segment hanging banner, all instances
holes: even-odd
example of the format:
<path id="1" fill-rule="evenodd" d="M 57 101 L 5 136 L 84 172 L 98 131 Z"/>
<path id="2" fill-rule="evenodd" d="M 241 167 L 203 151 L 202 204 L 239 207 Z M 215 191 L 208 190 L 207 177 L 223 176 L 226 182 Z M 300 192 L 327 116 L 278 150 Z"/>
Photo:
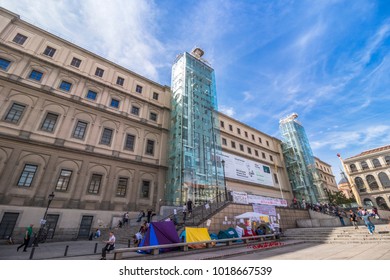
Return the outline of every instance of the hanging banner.
<path id="1" fill-rule="evenodd" d="M 270 216 L 275 216 L 277 215 L 275 206 L 269 205 L 253 204 L 253 210 L 254 212 Z"/>
<path id="2" fill-rule="evenodd" d="M 222 158 L 225 163 L 225 177 L 257 184 L 265 185 L 274 187 L 274 185 L 270 166 L 265 165 L 258 162 L 253 161 L 228 153 L 222 152 Z"/>
<path id="3" fill-rule="evenodd" d="M 285 207 L 288 205 L 286 200 L 284 199 L 267 197 L 255 195 L 247 195 L 248 204 L 249 203 L 256 204 L 269 205 Z"/>
<path id="4" fill-rule="evenodd" d="M 233 200 L 233 202 L 241 204 L 248 204 L 248 200 L 247 193 L 243 192 L 238 192 L 235 191 L 231 192 Z"/>

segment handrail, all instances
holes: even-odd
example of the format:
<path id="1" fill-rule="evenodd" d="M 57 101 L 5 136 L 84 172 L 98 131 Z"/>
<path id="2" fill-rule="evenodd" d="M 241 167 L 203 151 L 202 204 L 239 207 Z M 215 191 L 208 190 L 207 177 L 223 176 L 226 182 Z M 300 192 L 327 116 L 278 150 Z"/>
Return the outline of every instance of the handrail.
<path id="1" fill-rule="evenodd" d="M 177 243 L 158 245 L 139 247 L 125 248 L 114 249 L 114 260 L 122 259 L 123 253 L 139 251 L 140 250 L 144 251 L 151 250 L 151 255 L 158 255 L 160 249 L 175 248 L 179 247 L 184 251 L 188 251 L 188 247 L 192 245 L 206 244 L 206 248 L 210 248 L 213 243 L 224 243 L 228 246 L 232 245 L 234 241 L 242 240 L 246 244 L 252 240 L 256 240 L 260 239 L 260 241 L 264 241 L 268 237 L 272 237 L 272 239 L 276 239 L 276 234 L 269 234 L 265 235 L 259 235 L 243 237 L 212 240 L 199 241 L 195 242 L 188 242 Z"/>

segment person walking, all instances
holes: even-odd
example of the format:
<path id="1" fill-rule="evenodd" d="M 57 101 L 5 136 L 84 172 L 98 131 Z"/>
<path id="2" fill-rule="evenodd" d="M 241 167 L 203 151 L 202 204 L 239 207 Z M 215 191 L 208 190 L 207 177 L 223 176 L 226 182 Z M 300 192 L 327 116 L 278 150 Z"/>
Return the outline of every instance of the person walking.
<path id="1" fill-rule="evenodd" d="M 185 203 L 183 206 L 182 213 L 183 211 L 183 223 L 185 223 L 187 214 L 187 207 Z"/>
<path id="2" fill-rule="evenodd" d="M 33 224 L 30 224 L 30 225 L 26 230 L 24 237 L 23 242 L 21 245 L 17 247 L 17 250 L 18 252 L 20 248 L 24 246 L 23 252 L 27 252 L 27 248 L 31 238 L 33 231 Z"/>
<path id="3" fill-rule="evenodd" d="M 358 229 L 358 225 L 357 216 L 351 209 L 349 212 L 349 214 L 350 220 L 352 224 L 355 228 L 356 229 Z"/>
<path id="4" fill-rule="evenodd" d="M 150 223 L 151 221 L 151 219 L 153 211 L 152 209 L 148 209 L 147 212 L 147 223 Z"/>
<path id="5" fill-rule="evenodd" d="M 102 255 L 101 260 L 106 260 L 106 256 L 107 252 L 108 252 L 115 249 L 115 243 L 116 239 L 113 232 L 111 231 L 109 234 L 109 239 L 107 241 L 103 241 L 107 244 L 103 247 L 102 251 Z"/>
<path id="6" fill-rule="evenodd" d="M 343 218 L 342 213 L 341 211 L 337 211 L 336 214 L 336 215 L 339 219 L 343 227 L 344 225 L 345 227 L 345 223 Z"/>
<path id="7" fill-rule="evenodd" d="M 192 214 L 192 207 L 193 203 L 190 198 L 189 200 L 188 198 L 187 205 L 187 207 L 189 218 Z"/>
<path id="8" fill-rule="evenodd" d="M 370 217 L 374 215 L 373 214 L 366 212 L 365 215 L 362 216 L 362 218 L 366 225 L 370 234 L 373 234 L 375 231 L 375 225 L 370 221 Z"/>

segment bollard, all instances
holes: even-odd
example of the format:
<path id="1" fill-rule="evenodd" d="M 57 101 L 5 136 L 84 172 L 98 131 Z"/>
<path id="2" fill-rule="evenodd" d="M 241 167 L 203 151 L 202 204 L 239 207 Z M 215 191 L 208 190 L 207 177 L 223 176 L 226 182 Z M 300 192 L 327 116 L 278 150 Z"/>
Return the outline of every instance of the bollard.
<path id="1" fill-rule="evenodd" d="M 29 260 L 33 259 L 34 254 L 35 250 L 35 247 L 32 247 L 32 248 L 29 259 L 31 259 Z"/>
<path id="2" fill-rule="evenodd" d="M 94 253 L 96 254 L 97 252 L 98 243 L 95 243 Z"/>
<path id="3" fill-rule="evenodd" d="M 65 252 L 64 251 L 64 256 L 67 256 L 69 245 L 66 245 Z"/>
<path id="4" fill-rule="evenodd" d="M 128 239 L 128 248 L 132 247 L 131 246 L 131 241 L 132 240 Z"/>

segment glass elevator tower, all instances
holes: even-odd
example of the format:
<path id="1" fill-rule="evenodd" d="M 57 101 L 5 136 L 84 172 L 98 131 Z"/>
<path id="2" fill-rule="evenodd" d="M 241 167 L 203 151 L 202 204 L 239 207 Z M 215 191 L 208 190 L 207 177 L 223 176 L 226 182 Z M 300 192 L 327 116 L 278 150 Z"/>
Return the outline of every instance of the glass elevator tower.
<path id="1" fill-rule="evenodd" d="M 171 81 L 172 95 L 171 129 L 169 145 L 168 166 L 168 175 L 165 193 L 165 205 L 183 205 L 189 198 L 198 205 L 214 199 L 224 193 L 223 174 L 221 162 L 221 147 L 219 131 L 219 123 L 217 115 L 217 99 L 214 72 L 209 63 L 202 58 L 204 51 L 196 47 L 191 53 L 180 54 L 176 59 L 172 67 L 172 77 Z"/>
<path id="2" fill-rule="evenodd" d="M 298 199 L 304 198 L 308 202 L 314 203 L 327 201 L 327 197 L 323 188 L 317 171 L 315 165 L 314 157 L 306 134 L 304 128 L 296 119 L 299 116 L 295 113 L 279 121 L 279 125 L 280 131 L 282 135 L 282 142 L 283 154 L 285 161 L 288 175 L 294 195 Z"/>

